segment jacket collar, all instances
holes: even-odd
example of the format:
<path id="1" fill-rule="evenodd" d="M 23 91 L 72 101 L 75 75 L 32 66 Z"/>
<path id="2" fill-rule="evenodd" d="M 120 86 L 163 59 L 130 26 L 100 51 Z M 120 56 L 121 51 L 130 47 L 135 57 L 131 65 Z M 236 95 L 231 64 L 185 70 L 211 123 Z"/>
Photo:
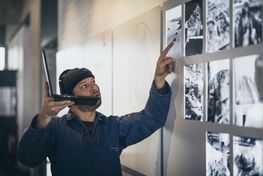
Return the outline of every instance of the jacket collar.
<path id="1" fill-rule="evenodd" d="M 74 114 L 70 109 L 66 115 L 65 115 L 67 123 L 68 122 L 69 122 L 73 120 L 75 120 L 84 125 L 84 127 L 86 127 L 78 116 Z M 94 121 L 94 126 L 95 128 L 98 124 L 100 122 L 104 123 L 106 118 L 105 115 L 102 114 L 96 111 L 96 115 Z"/>

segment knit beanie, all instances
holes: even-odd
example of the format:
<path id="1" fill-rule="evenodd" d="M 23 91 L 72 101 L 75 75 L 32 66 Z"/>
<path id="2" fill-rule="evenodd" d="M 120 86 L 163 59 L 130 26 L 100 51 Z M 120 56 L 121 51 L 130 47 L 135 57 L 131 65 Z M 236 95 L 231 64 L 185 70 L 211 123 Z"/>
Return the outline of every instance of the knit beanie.
<path id="1" fill-rule="evenodd" d="M 68 69 L 62 72 L 59 77 L 59 81 L 60 91 L 63 96 L 65 94 L 72 95 L 74 94 L 72 93 L 75 86 L 82 80 L 89 77 L 93 77 L 94 79 L 94 76 L 91 71 L 85 68 L 76 68 L 72 69 Z"/>

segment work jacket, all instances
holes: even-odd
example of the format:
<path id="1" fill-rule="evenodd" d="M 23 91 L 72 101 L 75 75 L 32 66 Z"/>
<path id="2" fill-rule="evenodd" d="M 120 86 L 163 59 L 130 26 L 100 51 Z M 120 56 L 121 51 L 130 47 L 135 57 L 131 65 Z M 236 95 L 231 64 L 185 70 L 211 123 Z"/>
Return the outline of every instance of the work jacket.
<path id="1" fill-rule="evenodd" d="M 141 141 L 149 136 L 165 124 L 169 108 L 171 94 L 171 90 L 167 82 L 161 91 L 156 89 L 153 82 L 150 92 L 150 95 L 147 101 L 145 108 L 141 111 L 118 117 L 112 116 L 107 117 L 97 111 L 93 127 L 88 127 L 81 121 L 79 117 L 75 115 L 70 111 L 61 118 L 57 116 L 53 118 L 46 128 L 35 128 L 34 125 L 37 118 L 37 114 L 33 119 L 29 128 L 24 134 L 19 144 L 17 155 L 18 159 L 21 163 L 30 167 L 34 167 L 42 163 L 48 157 L 51 163 L 51 171 L 53 176 L 116 176 L 121 175 L 120 155 L 123 149 L 130 145 L 137 143 Z"/>

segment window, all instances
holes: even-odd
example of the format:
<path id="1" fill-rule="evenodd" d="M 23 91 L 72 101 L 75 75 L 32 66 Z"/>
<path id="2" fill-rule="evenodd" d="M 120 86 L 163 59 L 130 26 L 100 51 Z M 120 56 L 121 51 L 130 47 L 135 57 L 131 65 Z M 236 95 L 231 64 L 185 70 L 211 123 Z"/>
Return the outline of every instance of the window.
<path id="1" fill-rule="evenodd" d="M 5 47 L 0 47 L 0 70 L 4 70 L 5 66 Z"/>

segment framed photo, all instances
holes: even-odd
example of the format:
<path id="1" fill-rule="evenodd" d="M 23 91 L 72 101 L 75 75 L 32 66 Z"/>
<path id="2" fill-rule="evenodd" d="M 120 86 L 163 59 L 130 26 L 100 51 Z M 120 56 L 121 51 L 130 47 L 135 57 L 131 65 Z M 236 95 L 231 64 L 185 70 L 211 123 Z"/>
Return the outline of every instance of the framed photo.
<path id="1" fill-rule="evenodd" d="M 237 176 L 242 175 L 250 176 L 259 175 L 263 175 L 263 140 L 255 139 L 257 138 L 244 137 L 234 136 L 233 139 L 233 175 Z"/>
<path id="2" fill-rule="evenodd" d="M 182 29 L 182 5 L 180 5 L 170 9 L 165 12 L 165 46 L 166 46 L 173 41 L 174 42 L 174 46 L 172 47 L 167 55 L 169 57 L 171 57 L 175 59 L 183 56 L 182 51 L 182 40 L 183 36 Z"/>
<path id="3" fill-rule="evenodd" d="M 188 56 L 202 53 L 203 47 L 203 11 L 202 0 L 193 0 L 191 1 L 186 3 L 185 6 L 185 55 Z"/>
<path id="4" fill-rule="evenodd" d="M 207 63 L 208 87 L 208 95 L 207 120 L 209 122 L 211 122 L 223 124 L 229 124 L 230 122 L 230 64 L 229 59 L 223 59 L 225 60 L 213 61 Z"/>
<path id="5" fill-rule="evenodd" d="M 226 176 L 230 176 L 230 168 L 229 170 L 230 162 L 230 138 L 229 134 L 223 133 L 221 133 L 207 132 L 206 139 L 206 176 L 214 176 L 219 175 Z"/>
<path id="6" fill-rule="evenodd" d="M 207 0 L 206 2 L 207 6 L 206 25 L 206 51 L 210 53 L 216 51 L 228 49 L 230 45 L 230 15 L 229 8 L 230 4 L 229 0 Z"/>
<path id="7" fill-rule="evenodd" d="M 234 104 L 233 108 L 234 114 L 234 124 L 239 126 L 248 127 L 263 128 L 263 87 L 263 60 L 262 55 L 251 55 L 249 56 L 245 56 L 234 59 L 233 63 L 234 75 L 233 73 L 234 81 Z"/>
<path id="8" fill-rule="evenodd" d="M 234 0 L 233 5 L 233 13 L 234 20 L 233 18 L 234 32 L 234 43 L 235 47 L 242 47 L 255 44 L 262 42 L 262 4 L 263 4 L 262 0 Z"/>
<path id="9" fill-rule="evenodd" d="M 190 65 L 185 65 L 184 70 L 184 108 L 185 116 L 184 114 L 185 119 L 192 120 L 203 121 L 203 103 L 204 95 L 203 97 L 204 91 L 203 87 L 204 81 L 204 72 L 203 74 L 204 68 L 204 64 L 192 64 Z"/>

